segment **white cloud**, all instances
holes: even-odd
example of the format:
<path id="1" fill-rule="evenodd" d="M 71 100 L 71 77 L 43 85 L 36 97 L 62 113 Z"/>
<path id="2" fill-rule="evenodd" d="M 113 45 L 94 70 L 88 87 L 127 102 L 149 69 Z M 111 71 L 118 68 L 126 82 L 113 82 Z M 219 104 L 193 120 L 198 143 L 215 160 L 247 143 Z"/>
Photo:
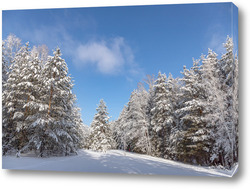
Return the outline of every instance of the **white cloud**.
<path id="1" fill-rule="evenodd" d="M 91 68 L 87 66 L 90 66 L 95 69 L 100 73 L 108 75 L 122 75 L 128 77 L 135 78 L 139 78 L 143 77 L 143 71 L 135 61 L 134 58 L 134 53 L 132 49 L 123 37 L 119 36 L 112 38 L 104 40 L 93 40 L 93 36 L 88 42 L 77 39 L 68 30 L 64 25 L 59 23 L 52 26 L 44 26 L 42 25 L 36 28 L 22 32 L 22 36 L 19 36 L 23 39 L 29 39 L 29 41 L 38 45 L 46 44 L 49 48 L 49 54 L 57 47 L 61 48 L 63 56 L 65 55 L 72 58 L 72 63 L 80 69 L 85 66 L 87 69 Z M 100 37 L 98 36 L 94 36 L 94 39 Z"/>
<path id="2" fill-rule="evenodd" d="M 220 56 L 225 53 L 225 50 L 223 44 L 224 42 L 225 44 L 227 35 L 230 35 L 226 32 L 225 28 L 223 28 L 221 24 L 217 24 L 213 23 L 214 24 L 209 26 L 205 36 L 207 41 L 206 46 L 206 48 L 209 48 L 216 52 L 219 56 Z"/>
<path id="3" fill-rule="evenodd" d="M 131 49 L 125 42 L 124 38 L 120 37 L 116 37 L 107 41 L 101 40 L 103 41 L 94 41 L 84 44 L 80 44 L 77 49 L 75 62 L 78 66 L 85 65 L 94 65 L 97 69 L 100 72 L 104 74 L 116 74 L 122 71 L 126 66 L 130 66 L 131 67 L 134 63 L 134 57 L 133 53 Z"/>
<path id="4" fill-rule="evenodd" d="M 226 39 L 224 35 L 216 33 L 215 32 L 212 36 L 210 41 L 209 42 L 208 47 L 214 51 L 219 55 L 223 55 L 221 54 L 225 53 L 225 50 L 223 46 L 223 43 L 225 43 Z"/>

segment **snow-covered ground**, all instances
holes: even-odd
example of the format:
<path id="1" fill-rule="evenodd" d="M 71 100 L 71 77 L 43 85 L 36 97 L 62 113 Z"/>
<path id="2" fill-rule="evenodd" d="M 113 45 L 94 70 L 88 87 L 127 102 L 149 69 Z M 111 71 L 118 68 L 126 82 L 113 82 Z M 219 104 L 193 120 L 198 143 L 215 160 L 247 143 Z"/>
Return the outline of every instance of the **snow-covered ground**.
<path id="1" fill-rule="evenodd" d="M 28 155 L 17 158 L 13 156 L 3 156 L 2 161 L 3 169 L 28 170 L 38 170 L 61 171 L 71 171 L 88 172 L 111 173 L 143 174 L 152 175 L 158 174 L 163 175 L 177 175 L 200 176 L 209 176 L 230 177 L 237 171 L 238 165 L 232 171 L 228 171 L 203 167 L 188 165 L 172 161 L 159 158 L 116 150 L 112 150 L 105 153 L 94 152 L 89 150 L 80 150 L 77 156 L 43 158 L 31 157 Z"/>

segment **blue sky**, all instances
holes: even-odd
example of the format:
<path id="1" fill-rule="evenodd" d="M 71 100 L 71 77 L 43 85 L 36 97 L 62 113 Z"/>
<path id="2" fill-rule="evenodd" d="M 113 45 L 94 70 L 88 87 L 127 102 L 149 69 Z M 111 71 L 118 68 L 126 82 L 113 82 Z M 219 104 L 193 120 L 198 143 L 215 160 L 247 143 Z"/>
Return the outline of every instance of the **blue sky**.
<path id="1" fill-rule="evenodd" d="M 100 99 L 103 98 L 107 105 L 112 120 L 117 119 L 124 105 L 128 102 L 131 92 L 137 87 L 137 83 L 143 79 L 148 74 L 152 74 L 157 75 L 158 71 L 170 73 L 175 77 L 181 77 L 181 72 L 185 64 L 188 68 L 192 66 L 192 58 L 198 59 L 202 53 L 206 54 L 209 47 L 213 50 L 220 56 L 224 51 L 222 44 L 226 39 L 227 35 L 234 38 L 235 44 L 238 40 L 238 35 L 237 28 L 238 24 L 237 17 L 237 9 L 230 3 L 214 3 L 208 4 L 165 5 L 151 6 L 102 7 L 98 8 L 53 9 L 19 10 L 3 11 L 2 22 L 2 38 L 5 39 L 11 32 L 21 39 L 23 43 L 29 41 L 31 46 L 46 44 L 49 48 L 52 55 L 52 50 L 60 46 L 64 58 L 68 65 L 69 71 L 75 82 L 74 91 L 77 96 L 77 102 L 82 110 L 82 116 L 84 123 L 90 125 Z"/>

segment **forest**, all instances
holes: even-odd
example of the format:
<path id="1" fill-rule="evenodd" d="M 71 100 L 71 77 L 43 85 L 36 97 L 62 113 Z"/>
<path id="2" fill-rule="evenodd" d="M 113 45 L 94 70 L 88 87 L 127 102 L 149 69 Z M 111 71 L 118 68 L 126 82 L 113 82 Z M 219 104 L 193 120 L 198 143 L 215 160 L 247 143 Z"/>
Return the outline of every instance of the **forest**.
<path id="1" fill-rule="evenodd" d="M 100 152 L 105 152 L 111 149 L 118 149 L 181 162 L 194 165 L 222 167 L 230 170 L 238 162 L 239 134 L 239 108 L 238 99 L 239 93 L 238 78 L 238 57 L 234 50 L 233 39 L 228 36 L 224 44 L 225 53 L 219 57 L 215 52 L 209 49 L 207 55 L 201 55 L 200 59 L 194 60 L 192 68 L 183 67 L 182 77 L 174 79 L 170 72 L 167 76 L 161 69 L 155 79 L 153 74 L 147 76 L 143 81 L 138 83 L 138 87 L 132 92 L 127 104 L 123 108 L 117 120 L 109 121 L 108 109 L 106 103 L 101 99 L 90 127 L 86 126 L 82 121 L 80 109 L 77 105 L 77 97 L 72 91 L 74 84 L 66 63 L 62 56 L 60 48 L 56 48 L 50 57 L 47 45 L 29 47 L 29 43 L 23 45 L 20 39 L 11 33 L 2 43 L 2 155 L 14 154 L 18 157 L 27 152 L 34 152 L 37 157 L 64 156 L 77 154 L 78 149 L 88 149 Z"/>

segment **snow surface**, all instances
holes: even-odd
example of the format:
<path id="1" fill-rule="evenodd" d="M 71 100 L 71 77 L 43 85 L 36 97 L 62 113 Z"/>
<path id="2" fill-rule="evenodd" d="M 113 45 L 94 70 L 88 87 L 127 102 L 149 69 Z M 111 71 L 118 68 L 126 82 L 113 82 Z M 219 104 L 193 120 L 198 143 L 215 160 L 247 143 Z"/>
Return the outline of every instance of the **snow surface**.
<path id="1" fill-rule="evenodd" d="M 230 171 L 223 170 L 206 167 L 194 166 L 181 163 L 169 160 L 162 159 L 149 156 L 126 152 L 119 150 L 111 150 L 105 153 L 103 152 L 96 152 L 88 150 L 79 150 L 78 155 L 73 156 L 61 157 L 40 158 L 34 157 L 30 154 L 23 155 L 19 159 L 14 156 L 2 156 L 2 169 L 26 170 L 61 171 L 93 172 L 106 173 L 117 173 L 134 174 L 157 175 L 155 174 L 164 175 L 175 175 L 198 176 L 206 176 L 227 177 L 231 177 L 238 170 L 238 164 Z"/>

